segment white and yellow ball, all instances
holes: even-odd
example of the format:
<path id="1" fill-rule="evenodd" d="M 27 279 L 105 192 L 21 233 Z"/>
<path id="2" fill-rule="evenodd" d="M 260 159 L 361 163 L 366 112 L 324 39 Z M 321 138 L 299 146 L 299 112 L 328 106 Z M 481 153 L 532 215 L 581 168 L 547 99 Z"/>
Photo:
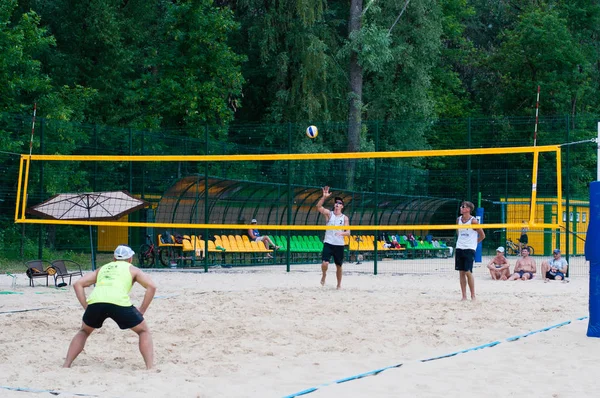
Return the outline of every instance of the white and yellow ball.
<path id="1" fill-rule="evenodd" d="M 306 134 L 309 138 L 313 139 L 317 137 L 318 135 L 318 130 L 316 126 L 312 125 L 306 129 Z"/>

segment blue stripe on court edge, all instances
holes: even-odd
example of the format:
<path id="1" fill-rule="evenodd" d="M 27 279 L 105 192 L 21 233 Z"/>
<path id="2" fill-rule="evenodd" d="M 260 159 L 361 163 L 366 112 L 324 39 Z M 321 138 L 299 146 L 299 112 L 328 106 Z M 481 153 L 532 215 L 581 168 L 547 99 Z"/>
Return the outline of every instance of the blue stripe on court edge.
<path id="1" fill-rule="evenodd" d="M 293 398 L 311 393 L 321 388 L 335 384 L 343 383 L 348 381 L 355 380 L 369 376 L 377 375 L 382 372 L 389 369 L 402 367 L 403 363 L 389 366 L 383 368 L 367 372 L 326 383 L 300 391 L 296 393 L 284 396 L 283 398 Z M 452 357 L 464 353 L 478 350 L 495 346 L 503 342 L 498 340 L 493 342 L 469 348 L 462 350 L 439 356 L 421 360 L 417 362 L 425 362 Z M 507 342 L 512 342 L 534 334 L 547 331 L 573 323 L 569 320 L 564 322 L 526 333 L 504 339 Z M 577 320 L 584 320 L 588 318 L 588 316 L 581 317 L 575 319 Z"/>
<path id="2" fill-rule="evenodd" d="M 571 323 L 571 321 L 570 320 L 561 323 L 544 328 L 533 331 L 528 332 L 524 334 L 519 335 L 507 338 L 506 341 L 510 342 L 513 341 L 538 333 L 551 330 L 552 329 L 567 325 Z"/>
<path id="3" fill-rule="evenodd" d="M 440 359 L 451 357 L 459 354 L 477 350 L 485 348 L 492 347 L 501 343 L 500 341 L 495 341 L 493 342 L 474 347 L 443 355 L 426 359 L 421 360 L 418 362 L 427 362 L 435 360 Z"/>

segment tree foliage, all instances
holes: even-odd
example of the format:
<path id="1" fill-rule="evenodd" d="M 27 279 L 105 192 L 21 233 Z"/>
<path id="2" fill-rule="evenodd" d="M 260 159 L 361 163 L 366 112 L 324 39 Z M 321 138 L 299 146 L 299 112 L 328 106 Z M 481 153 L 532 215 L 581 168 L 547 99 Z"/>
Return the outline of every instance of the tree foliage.
<path id="1" fill-rule="evenodd" d="M 322 151 L 363 150 L 374 147 L 372 121 L 380 121 L 379 149 L 421 149 L 433 144 L 443 147 L 461 142 L 432 128 L 438 118 L 534 116 L 536 87 L 541 86 L 540 114 L 568 114 L 572 117 L 594 111 L 600 106 L 600 4 L 583 0 L 561 1 L 422 0 L 418 1 L 376 0 L 347 2 L 320 0 L 91 0 L 86 2 L 67 0 L 6 0 L 0 6 L 0 110 L 29 116 L 33 103 L 37 103 L 38 115 L 54 120 L 83 122 L 150 130 L 165 130 L 191 138 L 204 138 L 205 126 L 213 125 L 210 135 L 233 145 L 249 145 L 248 138 L 227 127 L 235 123 L 294 123 L 298 125 L 337 126 L 327 131 L 322 129 Z M 58 129 L 57 146 L 44 151 L 77 151 L 77 143 L 105 144 L 111 138 L 107 129 L 98 132 L 65 126 Z M 21 151 L 26 144 L 24 136 L 1 135 L 1 149 Z M 498 123 L 493 137 L 499 142 L 509 142 L 519 135 L 510 125 Z M 266 129 L 262 142 L 277 143 L 281 128 Z M 359 6 L 359 29 L 350 30 L 351 4 Z M 169 150 L 168 146 L 153 140 L 144 149 L 158 154 Z M 444 169 L 448 163 L 403 165 L 407 167 Z M 451 133 L 465 136 L 464 125 L 456 122 Z M 315 145 L 299 145 L 297 150 L 314 151 Z M 353 87 L 352 76 L 360 78 Z"/>
<path id="2" fill-rule="evenodd" d="M 228 44 L 230 37 L 238 28 L 229 9 L 216 7 L 211 0 L 152 1 L 136 0 L 124 1 L 110 0 L 94 0 L 83 2 L 73 2 L 69 0 L 36 3 L 45 22 L 57 41 L 56 50 L 48 55 L 46 67 L 60 84 L 90 88 L 98 93 L 86 108 L 86 121 L 114 125 L 148 128 L 196 126 L 201 123 L 225 124 L 233 120 L 234 110 L 242 104 L 237 104 L 243 79 L 239 68 L 244 56 L 236 54 Z"/>
<path id="3" fill-rule="evenodd" d="M 140 128 L 195 128 L 203 124 L 227 125 L 232 122 L 307 122 L 348 121 L 349 105 L 353 99 L 349 67 L 353 53 L 362 71 L 360 110 L 362 120 L 429 119 L 483 115 L 532 115 L 536 86 L 542 87 L 542 106 L 545 114 L 577 114 L 595 111 L 600 103 L 600 33 L 600 4 L 583 0 L 557 1 L 428 0 L 408 2 L 392 0 L 363 1 L 359 30 L 349 32 L 350 2 L 319 0 L 130 0 L 126 1 L 108 0 L 73 1 L 9 0 L 1 4 L 0 110 L 28 113 L 35 101 L 44 117 Z M 385 139 L 388 146 L 407 141 L 400 131 L 392 131 Z M 426 128 L 417 124 L 411 133 L 411 141 L 421 145 Z"/>

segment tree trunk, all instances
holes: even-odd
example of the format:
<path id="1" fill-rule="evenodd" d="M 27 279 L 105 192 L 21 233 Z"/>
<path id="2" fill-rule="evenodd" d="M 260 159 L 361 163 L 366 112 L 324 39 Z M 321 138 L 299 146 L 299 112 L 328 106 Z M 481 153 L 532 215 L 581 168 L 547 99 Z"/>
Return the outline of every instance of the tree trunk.
<path id="1" fill-rule="evenodd" d="M 361 66 L 358 63 L 358 54 L 353 51 L 350 58 L 349 71 L 350 88 L 349 99 L 348 130 L 348 139 L 347 152 L 353 152 L 360 151 L 361 111 L 362 105 L 363 71 Z M 361 28 L 363 4 L 361 0 L 351 0 L 349 24 L 349 36 L 354 32 L 358 32 Z M 354 189 L 354 181 L 356 170 L 356 159 L 347 159 L 346 176 L 346 189 L 350 190 Z"/>

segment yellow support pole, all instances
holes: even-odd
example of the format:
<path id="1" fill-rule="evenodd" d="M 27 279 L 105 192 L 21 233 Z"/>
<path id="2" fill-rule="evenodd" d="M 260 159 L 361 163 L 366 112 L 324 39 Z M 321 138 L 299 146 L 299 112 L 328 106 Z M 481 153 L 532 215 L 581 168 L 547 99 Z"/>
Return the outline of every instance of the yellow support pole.
<path id="1" fill-rule="evenodd" d="M 563 207 L 562 204 L 562 169 L 561 150 L 559 146 L 556 151 L 556 160 L 557 164 L 556 168 L 557 172 L 557 223 L 560 227 L 565 227 L 562 220 Z"/>
<path id="2" fill-rule="evenodd" d="M 17 193 L 15 211 L 15 222 L 18 220 L 19 208 L 21 198 L 21 189 L 23 181 L 22 176 L 23 178 L 23 165 L 25 161 L 25 159 L 22 155 L 20 161 L 19 173 L 18 182 Z"/>
<path id="3" fill-rule="evenodd" d="M 529 225 L 535 224 L 535 219 L 537 200 L 537 183 L 538 179 L 537 179 L 539 159 L 539 152 L 536 147 L 534 147 L 533 158 L 532 181 L 532 188 L 530 206 Z"/>

